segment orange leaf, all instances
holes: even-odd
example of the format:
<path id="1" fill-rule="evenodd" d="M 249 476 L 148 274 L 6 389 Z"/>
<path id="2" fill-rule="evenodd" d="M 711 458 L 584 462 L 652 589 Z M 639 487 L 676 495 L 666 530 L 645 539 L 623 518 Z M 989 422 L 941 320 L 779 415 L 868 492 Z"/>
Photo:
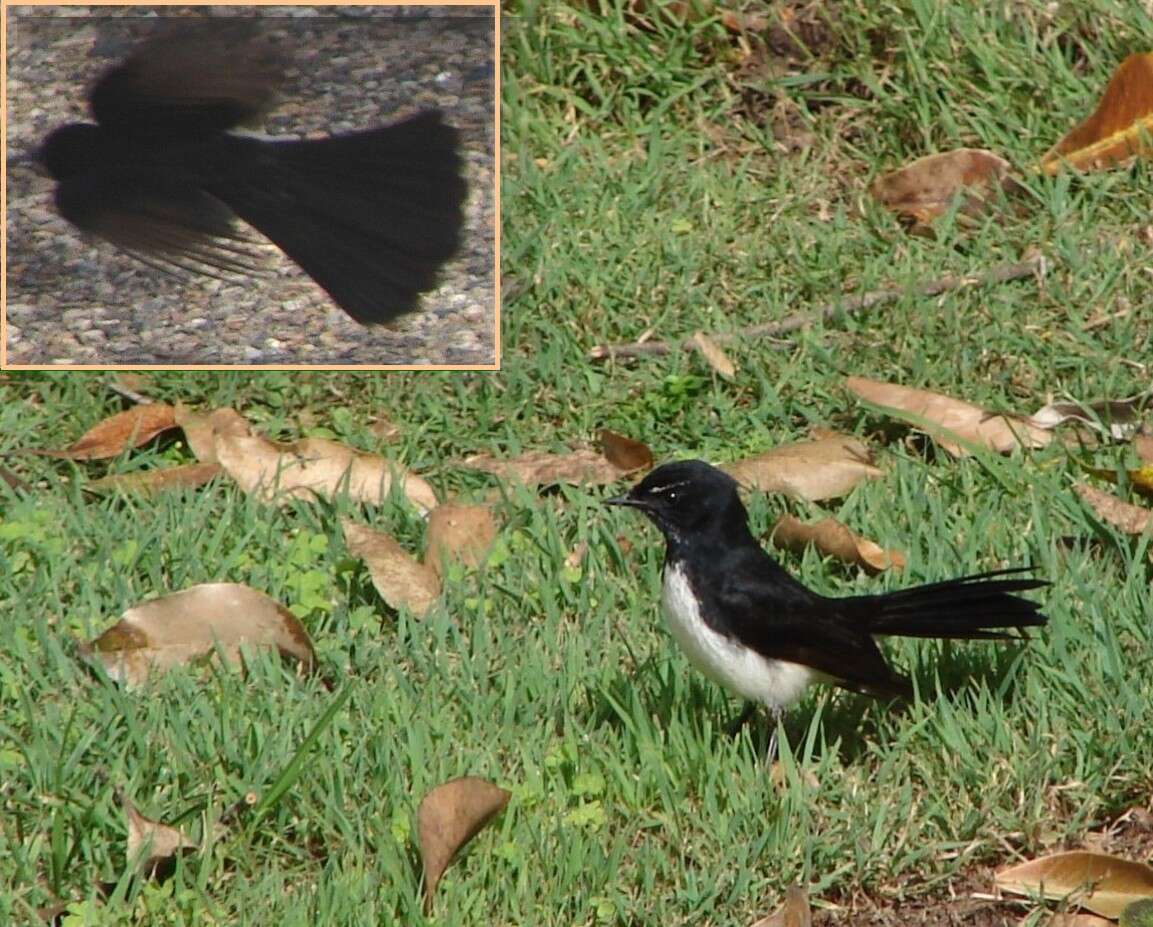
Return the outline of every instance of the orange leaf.
<path id="1" fill-rule="evenodd" d="M 1150 156 L 1153 151 L 1153 52 L 1130 54 L 1117 69 L 1106 88 L 1100 102 L 1092 115 L 1062 138 L 1041 160 L 1041 169 L 1048 174 L 1056 174 L 1065 163 L 1076 170 L 1097 170 L 1110 168 L 1137 156 Z"/>
<path id="2" fill-rule="evenodd" d="M 102 459 L 116 456 L 129 448 L 141 446 L 163 431 L 176 427 L 174 407 L 161 403 L 137 406 L 106 418 L 88 431 L 65 450 L 34 450 L 30 452 L 61 459 L 86 460 Z"/>

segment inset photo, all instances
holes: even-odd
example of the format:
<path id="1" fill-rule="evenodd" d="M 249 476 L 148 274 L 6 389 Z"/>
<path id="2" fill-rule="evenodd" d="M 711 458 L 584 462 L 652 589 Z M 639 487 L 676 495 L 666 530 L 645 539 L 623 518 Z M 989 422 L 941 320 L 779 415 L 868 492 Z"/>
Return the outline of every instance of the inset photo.
<path id="1" fill-rule="evenodd" d="M 496 369 L 499 365 L 499 311 L 497 301 L 496 6 L 377 5 L 373 6 L 6 7 L 6 271 L 0 354 L 5 367 L 304 367 Z"/>

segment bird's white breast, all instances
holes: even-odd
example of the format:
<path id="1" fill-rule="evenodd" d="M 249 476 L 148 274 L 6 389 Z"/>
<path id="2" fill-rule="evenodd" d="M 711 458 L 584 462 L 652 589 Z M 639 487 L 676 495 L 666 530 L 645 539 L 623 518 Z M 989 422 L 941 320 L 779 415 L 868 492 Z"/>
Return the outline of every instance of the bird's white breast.
<path id="1" fill-rule="evenodd" d="M 688 580 L 682 568 L 675 566 L 664 570 L 662 589 L 662 601 L 670 630 L 692 664 L 716 682 L 739 696 L 764 703 L 776 711 L 798 699 L 809 683 L 821 679 L 822 675 L 806 666 L 786 661 L 766 658 L 735 640 L 713 630 L 703 621 L 698 600 L 692 593 Z"/>

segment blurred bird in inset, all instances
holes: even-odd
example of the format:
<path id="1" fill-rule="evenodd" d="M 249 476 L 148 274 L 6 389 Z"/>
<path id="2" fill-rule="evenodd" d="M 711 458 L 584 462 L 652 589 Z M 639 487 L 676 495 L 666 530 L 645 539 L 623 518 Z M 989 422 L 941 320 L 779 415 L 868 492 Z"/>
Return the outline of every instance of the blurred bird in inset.
<path id="1" fill-rule="evenodd" d="M 54 199 L 61 215 L 83 231 L 94 233 L 149 264 L 217 276 L 222 272 L 253 273 L 257 259 L 250 236 L 235 222 L 239 218 L 273 242 L 323 288 L 342 309 L 362 324 L 381 323 L 416 309 L 420 294 L 436 285 L 439 268 L 458 251 L 466 192 L 457 131 L 443 122 L 440 111 L 430 109 L 390 125 L 313 140 L 265 140 L 228 131 L 255 120 L 270 107 L 284 67 L 281 57 L 249 24 L 203 23 L 148 40 L 97 80 L 87 96 L 95 123 L 71 123 L 49 133 L 35 157 L 58 182 Z"/>

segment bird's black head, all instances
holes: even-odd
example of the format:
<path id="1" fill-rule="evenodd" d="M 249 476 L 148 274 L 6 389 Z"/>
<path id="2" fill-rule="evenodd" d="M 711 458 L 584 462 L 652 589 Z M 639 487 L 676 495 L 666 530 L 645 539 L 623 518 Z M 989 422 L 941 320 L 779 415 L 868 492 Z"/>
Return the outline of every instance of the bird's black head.
<path id="1" fill-rule="evenodd" d="M 638 508 L 658 526 L 668 540 L 676 541 L 695 536 L 711 536 L 733 530 L 747 532 L 747 514 L 739 497 L 737 482 L 726 473 L 700 460 L 690 460 L 665 464 L 655 469 L 623 496 L 606 500 L 606 504 L 623 505 Z"/>
<path id="2" fill-rule="evenodd" d="M 104 139 L 103 131 L 96 124 L 72 123 L 57 128 L 50 133 L 36 153 L 36 160 L 43 165 L 54 179 L 63 180 L 81 173 L 98 162 Z"/>

